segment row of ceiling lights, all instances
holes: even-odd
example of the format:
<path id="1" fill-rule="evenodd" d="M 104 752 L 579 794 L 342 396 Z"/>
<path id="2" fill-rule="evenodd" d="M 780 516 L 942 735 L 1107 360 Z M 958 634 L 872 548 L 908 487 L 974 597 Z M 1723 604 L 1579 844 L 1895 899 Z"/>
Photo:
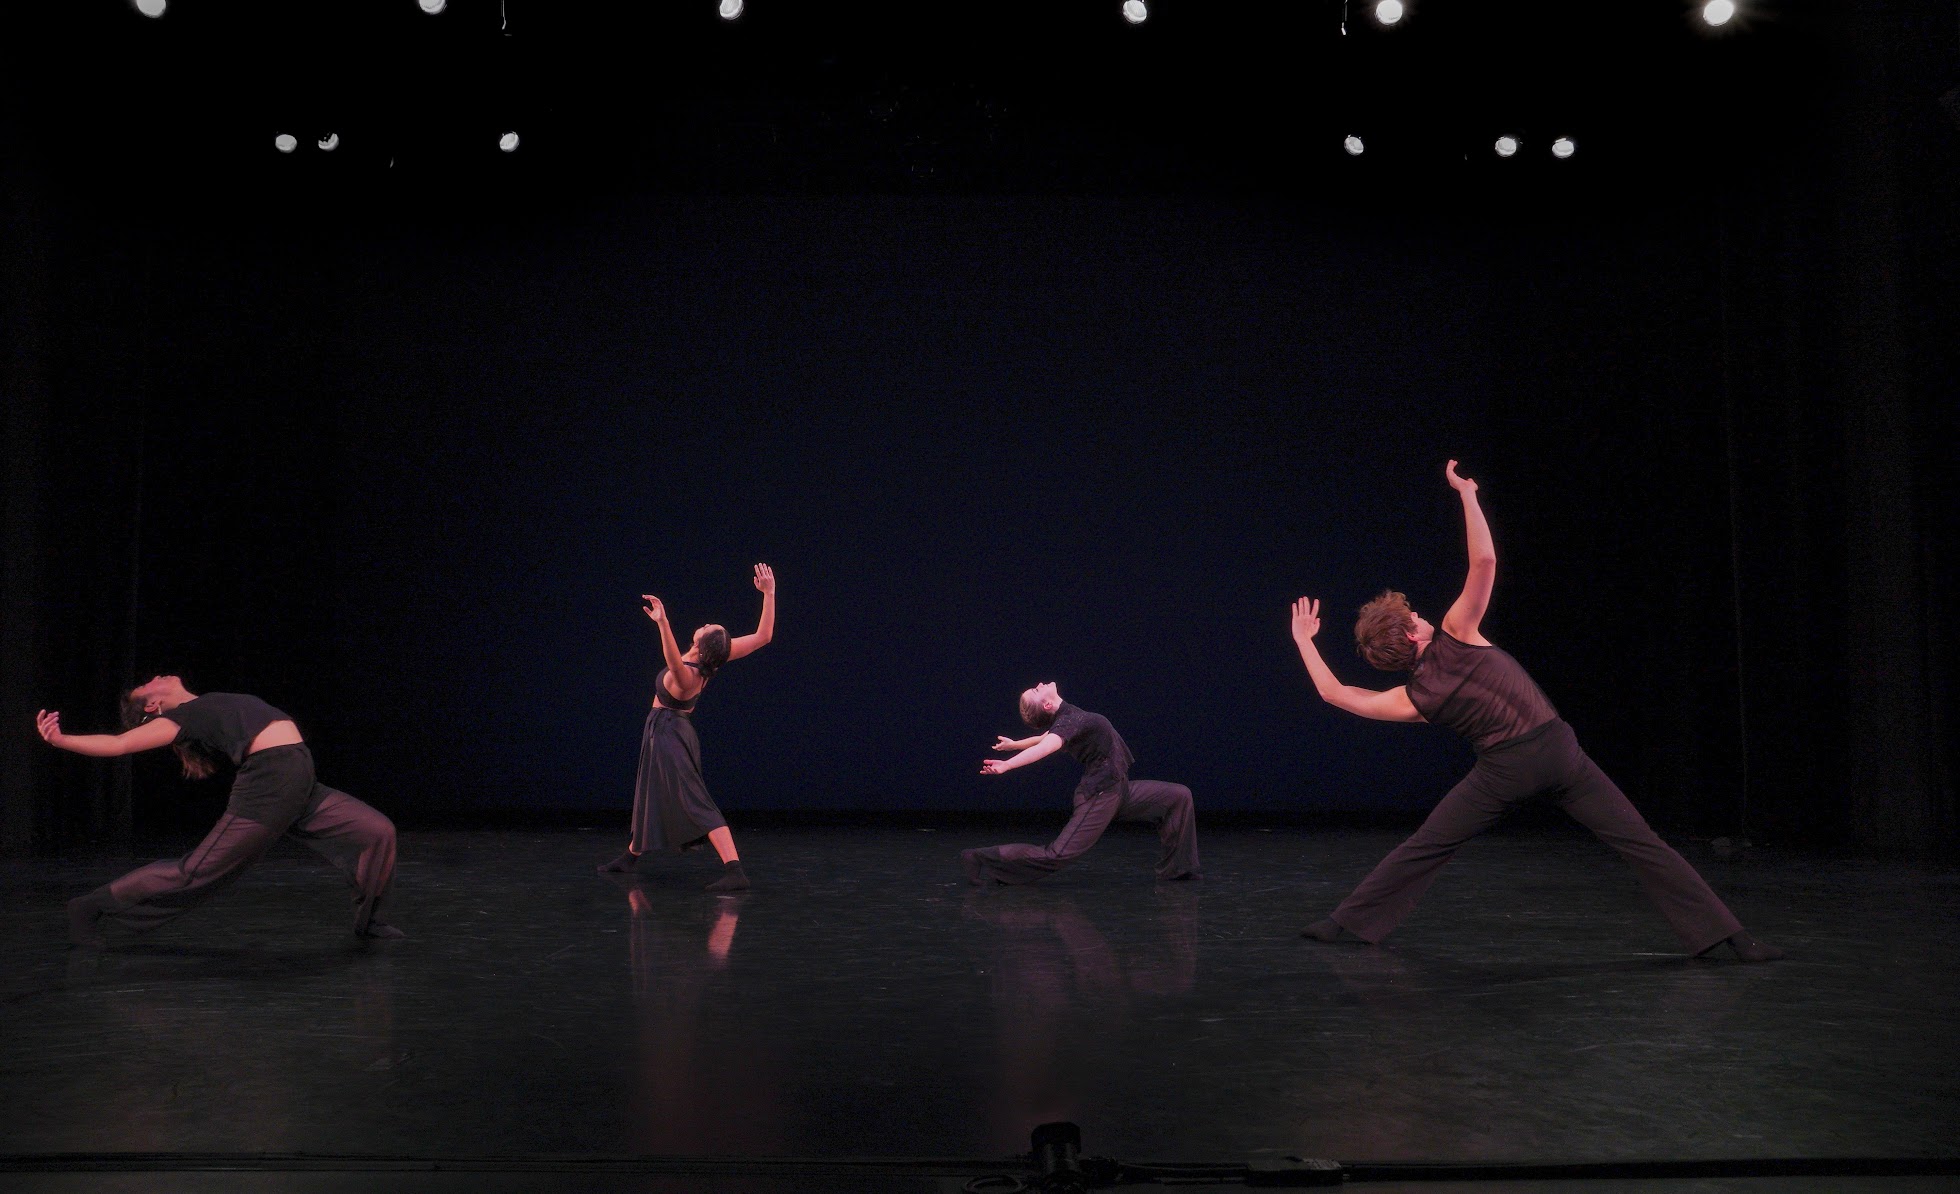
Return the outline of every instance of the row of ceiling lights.
<path id="1" fill-rule="evenodd" d="M 299 139 L 293 134 L 282 132 L 277 134 L 274 139 L 274 148 L 283 155 L 295 152 L 299 146 Z M 522 140 L 516 131 L 506 131 L 499 136 L 498 146 L 502 151 L 508 153 L 515 152 Z M 320 151 L 331 152 L 339 147 L 341 139 L 337 133 L 328 133 L 317 138 L 316 145 Z"/>
<path id="2" fill-rule="evenodd" d="M 1493 150 L 1498 157 L 1507 159 L 1516 156 L 1523 146 L 1519 138 L 1507 134 L 1498 137 L 1493 144 Z M 1576 143 L 1572 138 L 1560 136 L 1552 141 L 1549 148 L 1552 156 L 1562 160 L 1571 158 L 1576 153 Z M 1343 146 L 1350 156 L 1360 156 L 1367 150 L 1363 140 L 1359 135 L 1350 134 L 1344 138 Z"/>
<path id="3" fill-rule="evenodd" d="M 1736 0 L 1705 0 L 1700 9 L 1701 18 L 1711 27 L 1722 27 L 1737 15 Z M 1377 0 L 1372 9 L 1374 18 L 1380 25 L 1393 26 L 1399 23 L 1408 12 L 1403 0 Z M 1147 0 L 1122 0 L 1121 12 L 1125 20 L 1132 24 L 1142 24 L 1150 15 Z M 723 19 L 732 21 L 739 18 L 745 10 L 745 0 L 718 0 L 718 12 Z M 161 17 L 168 7 L 168 0 L 134 0 L 136 9 L 147 17 Z M 416 0 L 422 12 L 433 15 L 442 13 L 447 8 L 447 0 Z"/>

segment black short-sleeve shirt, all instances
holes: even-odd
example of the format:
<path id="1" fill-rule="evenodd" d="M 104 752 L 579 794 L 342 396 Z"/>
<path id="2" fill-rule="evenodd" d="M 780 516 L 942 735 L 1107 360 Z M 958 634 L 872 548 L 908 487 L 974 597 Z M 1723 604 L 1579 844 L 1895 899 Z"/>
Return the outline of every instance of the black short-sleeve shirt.
<path id="1" fill-rule="evenodd" d="M 229 693 L 206 693 L 159 715 L 175 722 L 180 726 L 179 738 L 202 748 L 214 755 L 229 758 L 234 765 L 242 764 L 254 739 L 270 724 L 291 719 L 284 713 L 255 696 Z"/>
<path id="2" fill-rule="evenodd" d="M 1106 790 L 1126 780 L 1133 758 L 1127 746 L 1106 717 L 1063 702 L 1059 707 L 1053 721 L 1045 732 L 1055 734 L 1063 740 L 1063 750 L 1083 765 L 1084 775 L 1077 792 L 1092 794 Z"/>

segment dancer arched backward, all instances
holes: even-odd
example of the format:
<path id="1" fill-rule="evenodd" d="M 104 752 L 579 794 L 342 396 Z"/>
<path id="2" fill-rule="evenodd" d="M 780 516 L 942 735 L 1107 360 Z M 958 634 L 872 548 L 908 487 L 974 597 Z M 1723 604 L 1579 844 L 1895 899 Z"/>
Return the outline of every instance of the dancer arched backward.
<path id="1" fill-rule="evenodd" d="M 982 762 L 981 773 L 994 776 L 1037 761 L 1059 751 L 1067 751 L 1085 769 L 1075 791 L 1073 816 L 1050 846 L 1014 844 L 962 851 L 962 863 L 969 883 L 1030 883 L 1063 868 L 1088 852 L 1114 819 L 1157 822 L 1162 850 L 1155 873 L 1160 880 L 1196 879 L 1200 875 L 1191 789 L 1179 784 L 1127 778 L 1133 756 L 1107 718 L 1061 701 L 1056 684 L 1045 682 L 1023 692 L 1019 708 L 1024 722 L 1038 733 L 1021 741 L 998 737 L 994 750 L 1019 752 L 1009 758 Z"/>
<path id="2" fill-rule="evenodd" d="M 750 654 L 772 641 L 775 618 L 776 581 L 768 564 L 756 564 L 752 581 L 764 598 L 756 632 L 731 639 L 723 625 L 707 624 L 698 628 L 686 653 L 679 650 L 661 600 L 644 594 L 645 612 L 658 628 L 665 667 L 656 680 L 654 699 L 645 723 L 636 779 L 631 837 L 626 852 L 598 869 L 604 872 L 633 871 L 644 853 L 659 850 L 679 852 L 707 839 L 723 863 L 724 873 L 706 888 L 720 893 L 750 888 L 725 819 L 708 792 L 702 774 L 698 739 L 690 719 L 703 688 L 722 665 Z"/>
<path id="3" fill-rule="evenodd" d="M 50 745 L 86 756 L 115 757 L 170 746 L 177 752 L 186 777 L 211 776 L 222 760 L 236 766 L 226 811 L 197 847 L 181 858 L 150 863 L 68 903 L 70 931 L 75 944 L 100 945 L 99 924 L 104 920 L 138 932 L 154 929 L 202 902 L 247 870 L 285 833 L 299 838 L 342 870 L 354 888 L 356 935 L 397 939 L 405 935 L 380 916 L 396 865 L 396 831 L 388 817 L 350 795 L 317 782 L 312 756 L 293 720 L 256 696 L 228 693 L 191 694 L 178 676 L 165 674 L 127 692 L 123 701 L 124 722 L 132 727 L 120 735 L 70 735 L 61 731 L 58 712 L 40 711 L 37 730 Z"/>
<path id="4" fill-rule="evenodd" d="M 1396 928 L 1460 846 L 1536 796 L 1546 796 L 1628 860 L 1646 893 L 1690 952 L 1699 955 L 1727 942 L 1744 961 L 1770 961 L 1783 952 L 1752 938 L 1691 866 L 1655 834 L 1619 789 L 1581 749 L 1571 729 L 1516 660 L 1484 638 L 1479 629 L 1492 592 L 1497 559 L 1474 481 L 1458 475 L 1454 459 L 1446 465 L 1446 478 L 1462 499 L 1470 564 L 1465 586 L 1437 629 L 1410 610 L 1402 593 L 1386 591 L 1363 607 L 1355 630 L 1358 651 L 1378 670 L 1409 672 L 1408 683 L 1384 692 L 1342 685 L 1323 661 L 1313 641 L 1320 626 L 1319 602 L 1303 597 L 1292 606 L 1292 633 L 1320 697 L 1338 708 L 1376 720 L 1437 723 L 1467 738 L 1478 753 L 1474 769 L 1445 796 L 1416 833 L 1390 853 L 1329 916 L 1302 931 L 1309 939 L 1335 941 L 1345 932 L 1375 944 Z"/>

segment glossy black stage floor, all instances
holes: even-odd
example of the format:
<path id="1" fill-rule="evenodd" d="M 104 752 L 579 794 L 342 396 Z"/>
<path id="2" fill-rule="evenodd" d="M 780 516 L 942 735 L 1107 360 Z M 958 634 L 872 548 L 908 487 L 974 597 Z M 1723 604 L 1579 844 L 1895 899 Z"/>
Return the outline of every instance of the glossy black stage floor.
<path id="1" fill-rule="evenodd" d="M 973 890 L 960 881 L 958 849 L 1052 832 L 1059 814 L 1012 836 L 982 829 L 737 829 L 756 891 L 735 898 L 704 895 L 712 858 L 655 859 L 631 882 L 595 875 L 621 831 L 405 833 L 395 918 L 411 939 L 364 945 L 351 937 L 338 878 L 290 843 L 213 903 L 164 931 L 96 953 L 64 949 L 61 903 L 128 865 L 113 858 L 15 864 L 4 871 L 4 1022 L 0 1024 L 0 1180 L 11 1190 L 959 1190 L 978 1173 L 1028 1174 L 1029 1129 L 1047 1120 L 1079 1123 L 1087 1154 L 1133 1161 L 1237 1164 L 1266 1149 L 1355 1163 L 1941 1158 L 1960 1152 L 1960 881 L 1953 876 L 1761 852 L 1733 863 L 1686 851 L 1751 928 L 1792 955 L 1767 967 L 1685 959 L 1614 856 L 1576 831 L 1516 830 L 1467 847 L 1389 948 L 1315 945 L 1294 934 L 1329 908 L 1398 838 L 1394 833 L 1202 830 L 1203 882 L 1154 884 L 1148 833 L 1114 832 L 1079 866 L 1033 888 Z M 1955 1189 L 1954 1176 L 1884 1176 L 1761 1179 L 1629 1171 L 1609 1180 L 1533 1181 L 1533 1191 Z M 1377 1189 L 1513 1189 L 1516 1179 L 1443 1186 L 1376 1170 Z"/>

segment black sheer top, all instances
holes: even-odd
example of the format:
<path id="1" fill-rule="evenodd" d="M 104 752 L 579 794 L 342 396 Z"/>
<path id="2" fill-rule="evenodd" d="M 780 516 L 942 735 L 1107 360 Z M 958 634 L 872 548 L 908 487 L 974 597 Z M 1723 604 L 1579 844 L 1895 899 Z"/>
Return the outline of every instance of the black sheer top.
<path id="1" fill-rule="evenodd" d="M 1084 773 L 1077 790 L 1079 796 L 1103 792 L 1125 781 L 1134 756 L 1106 717 L 1063 702 L 1045 733 L 1055 734 L 1063 740 L 1062 749 L 1082 765 Z"/>
<path id="2" fill-rule="evenodd" d="M 159 714 L 180 725 L 179 739 L 202 748 L 212 755 L 229 758 L 234 765 L 242 764 L 258 734 L 274 722 L 291 720 L 288 715 L 254 696 L 219 692 L 204 694 Z"/>
<path id="3" fill-rule="evenodd" d="M 1425 719 L 1460 734 L 1480 753 L 1541 726 L 1559 716 L 1550 701 L 1515 659 L 1496 646 L 1472 646 L 1438 628 L 1430 645 L 1419 655 L 1406 688 L 1412 703 Z"/>

